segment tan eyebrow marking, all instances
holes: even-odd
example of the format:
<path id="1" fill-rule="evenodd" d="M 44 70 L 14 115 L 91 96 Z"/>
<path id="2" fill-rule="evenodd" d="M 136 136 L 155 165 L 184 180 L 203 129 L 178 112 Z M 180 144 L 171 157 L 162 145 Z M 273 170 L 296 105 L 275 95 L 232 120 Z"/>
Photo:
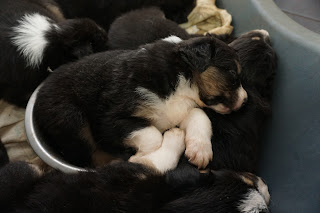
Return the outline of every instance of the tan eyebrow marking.
<path id="1" fill-rule="evenodd" d="M 235 62 L 237 66 L 237 73 L 240 74 L 241 72 L 241 66 L 237 60 L 235 60 Z"/>

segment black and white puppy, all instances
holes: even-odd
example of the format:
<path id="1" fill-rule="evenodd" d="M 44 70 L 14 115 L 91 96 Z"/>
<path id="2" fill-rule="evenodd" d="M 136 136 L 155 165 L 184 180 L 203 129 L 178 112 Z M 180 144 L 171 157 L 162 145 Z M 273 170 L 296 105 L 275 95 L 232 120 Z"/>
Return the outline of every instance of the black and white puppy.
<path id="1" fill-rule="evenodd" d="M 91 18 L 100 25 L 107 31 L 108 31 L 110 24 L 119 16 L 123 14 L 132 10 L 139 9 L 147 7 L 154 6 L 161 8 L 164 12 L 167 18 L 178 23 L 187 22 L 187 17 L 194 7 L 195 5 L 195 0 L 131 0 L 116 0 L 118 1 L 110 0 L 55 0 L 60 6 L 63 12 L 67 18 Z M 130 19 L 127 25 L 134 24 Z"/>
<path id="2" fill-rule="evenodd" d="M 205 167 L 212 157 L 211 137 L 212 137 L 211 123 L 207 116 L 199 107 L 208 107 L 223 114 L 240 109 L 247 98 L 247 93 L 242 87 L 240 81 L 241 68 L 235 51 L 219 40 L 212 37 L 195 38 L 183 41 L 175 35 L 134 50 L 113 51 L 93 55 L 71 64 L 60 67 L 47 79 L 38 94 L 34 109 L 35 120 L 41 132 L 50 146 L 54 148 L 68 161 L 79 166 L 89 166 L 95 163 L 94 151 L 118 152 L 125 147 L 131 147 L 137 151 L 136 155 L 130 159 L 134 162 L 142 162 L 151 166 L 162 172 L 174 167 L 184 149 L 183 133 L 175 149 L 170 150 L 162 146 L 163 132 L 177 126 L 186 131 L 186 154 L 192 163 L 199 167 Z"/>
<path id="3" fill-rule="evenodd" d="M 52 70 L 65 63 L 76 60 L 89 54 L 101 51 L 106 49 L 107 35 L 103 29 L 90 19 L 65 19 L 59 8 L 55 2 L 51 0 L 0 0 L 0 44 L 1 48 L 0 53 L 0 97 L 10 102 L 19 106 L 25 107 L 30 96 L 34 90 L 45 78 L 49 74 L 48 70 Z"/>
<path id="4" fill-rule="evenodd" d="M 277 56 L 275 51 L 271 46 L 269 33 L 264 30 L 253 30 L 241 36 L 228 45 L 236 50 L 242 68 L 241 77 L 241 81 L 243 86 L 248 93 L 249 99 L 245 106 L 236 112 L 223 116 L 208 109 L 204 110 L 212 122 L 212 129 L 213 133 L 212 144 L 214 155 L 213 159 L 207 167 L 211 169 L 231 169 L 237 171 L 257 172 L 258 167 L 260 150 L 259 148 L 263 129 L 265 122 L 271 115 L 271 99 L 273 88 L 273 81 L 276 73 L 277 61 Z"/>
<path id="5" fill-rule="evenodd" d="M 36 168 L 24 162 L 15 162 L 6 165 L 0 169 L 0 210 L 5 213 L 10 212 L 22 213 L 41 212 L 53 213 L 59 212 L 183 212 L 242 213 L 249 213 L 268 212 L 268 205 L 270 197 L 267 187 L 260 178 L 249 173 L 237 173 L 229 171 L 211 171 L 202 175 L 196 168 L 185 168 L 172 171 L 163 176 L 144 166 L 127 162 L 114 163 L 100 168 L 95 172 L 84 172 L 76 174 L 64 174 L 57 171 L 44 175 Z M 170 137 L 176 137 L 173 133 Z"/>
<path id="6" fill-rule="evenodd" d="M 1 197 L 0 202 L 2 209 L 12 208 L 12 200 L 21 208 L 16 212 L 41 211 L 44 206 L 48 212 L 67 212 L 73 210 L 89 212 L 112 211 L 133 212 L 137 211 L 154 212 L 216 212 L 221 213 L 225 212 L 248 213 L 269 212 L 268 205 L 270 198 L 267 187 L 261 179 L 249 173 L 237 173 L 224 171 L 212 172 L 208 174 L 200 174 L 192 167 L 187 167 L 180 164 L 177 169 L 161 176 L 143 167 L 128 163 L 112 164 L 99 169 L 97 173 L 84 173 L 77 175 L 68 175 L 56 173 L 41 178 L 33 168 L 28 167 L 24 164 L 9 165 L 0 171 L 1 180 L 5 180 L 0 187 L 6 196 Z M 263 119 L 267 114 L 265 110 L 270 102 L 270 94 L 276 60 L 275 54 L 269 43 L 269 35 L 264 31 L 253 31 L 235 40 L 232 44 L 239 55 L 243 69 L 241 76 L 244 86 L 248 91 L 250 98 L 248 103 L 240 110 L 229 115 L 219 116 L 214 113 L 208 114 L 210 118 L 214 118 L 221 123 L 212 129 L 218 134 L 225 127 L 229 127 L 221 135 L 217 135 L 217 144 L 213 142 L 215 154 L 215 159 L 209 167 L 232 168 L 238 170 L 250 170 L 254 164 L 256 153 L 247 152 L 248 148 L 256 145 L 258 132 Z M 180 138 L 178 130 L 166 132 L 164 142 L 170 142 L 174 136 Z M 17 178 L 23 172 L 25 179 Z M 231 118 L 227 117 L 235 114 L 238 115 Z M 237 123 L 233 119 L 238 118 Z"/>
<path id="7" fill-rule="evenodd" d="M 229 45 L 234 48 L 238 56 L 242 70 L 240 75 L 243 86 L 248 93 L 249 99 L 245 106 L 238 111 L 227 115 L 221 115 L 209 109 L 203 109 L 212 122 L 212 129 L 214 137 L 212 137 L 212 145 L 214 153 L 213 158 L 208 167 L 212 169 L 230 169 L 238 171 L 246 171 L 255 172 L 257 167 L 259 148 L 258 150 L 261 129 L 265 119 L 270 116 L 270 111 L 272 88 L 272 82 L 275 72 L 277 61 L 276 53 L 271 45 L 269 35 L 265 30 L 253 30 L 241 36 L 233 41 L 233 38 L 225 35 L 218 36 L 227 42 L 231 42 Z M 108 41 L 112 48 L 125 49 L 134 49 L 146 43 L 150 43 L 173 34 L 184 39 L 188 39 L 192 36 L 189 35 L 176 24 L 165 18 L 161 10 L 154 8 L 146 8 L 127 13 L 118 18 L 112 23 L 108 36 Z M 134 20 L 134 24 L 128 25 L 129 20 Z M 121 33 L 117 37 L 117 31 Z M 217 35 L 208 35 L 216 37 Z M 188 163 L 187 160 L 182 162 Z"/>

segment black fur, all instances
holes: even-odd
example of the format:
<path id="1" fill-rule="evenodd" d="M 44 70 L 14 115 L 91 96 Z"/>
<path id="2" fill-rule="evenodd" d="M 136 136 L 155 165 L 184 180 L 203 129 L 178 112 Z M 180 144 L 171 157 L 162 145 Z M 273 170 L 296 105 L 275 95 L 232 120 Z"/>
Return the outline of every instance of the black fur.
<path id="1" fill-rule="evenodd" d="M 148 8 L 146 9 L 142 9 L 136 10 L 126 13 L 119 17 L 111 24 L 110 29 L 108 33 L 108 47 L 111 49 L 135 49 L 142 45 L 153 42 L 159 39 L 169 37 L 167 36 L 175 35 L 179 37 L 184 40 L 188 39 L 191 37 L 185 30 L 181 28 L 174 22 L 170 20 L 166 19 L 164 13 L 160 9 L 156 8 Z"/>
<path id="2" fill-rule="evenodd" d="M 56 149 L 64 158 L 74 164 L 81 166 L 90 166 L 90 158 L 92 149 L 89 145 L 88 137 L 82 136 L 81 131 L 89 126 L 97 148 L 109 152 L 119 152 L 123 146 L 123 140 L 133 131 L 149 126 L 151 121 L 133 114 L 143 98 L 135 92 L 137 87 L 144 87 L 156 94 L 161 98 L 166 98 L 175 91 L 179 74 L 192 81 L 194 76 L 202 72 L 204 67 L 212 66 L 216 67 L 223 77 L 233 79 L 233 75 L 228 72 L 232 69 L 236 69 L 236 55 L 231 48 L 214 38 L 208 37 L 190 39 L 178 45 L 163 41 L 149 44 L 140 49 L 133 51 L 121 51 L 100 53 L 85 58 L 76 63 L 60 67 L 45 82 L 44 86 L 40 89 L 34 109 L 35 120 L 49 145 Z M 200 51 L 205 57 L 191 62 L 193 56 Z M 203 46 L 208 46 L 208 50 L 213 54 L 203 52 Z M 187 57 L 188 63 L 183 60 Z"/>
<path id="3" fill-rule="evenodd" d="M 161 8 L 164 12 L 167 18 L 174 21 L 178 23 L 186 22 L 188 14 L 190 13 L 195 5 L 195 0 L 129 0 L 116 0 L 118 1 L 110 0 L 56 0 L 61 7 L 67 18 L 77 18 L 82 17 L 90 18 L 97 22 L 99 25 L 103 26 L 105 30 L 108 30 L 110 25 L 116 18 L 124 13 L 128 12 L 132 10 L 141 8 L 145 7 L 156 6 Z M 134 22 L 130 21 L 126 24 L 134 24 Z"/>
<path id="4" fill-rule="evenodd" d="M 4 144 L 3 145 L 2 141 L 0 141 L 0 168 L 4 165 L 8 163 L 9 161 L 9 160 Z"/>
<path id="5" fill-rule="evenodd" d="M 240 111 L 234 112 L 228 115 L 221 115 L 209 109 L 205 109 L 205 112 L 212 121 L 213 131 L 212 144 L 214 155 L 213 161 L 209 164 L 209 168 L 216 169 L 221 169 L 226 168 L 238 171 L 246 171 L 255 172 L 257 168 L 261 130 L 265 120 L 270 116 L 270 112 L 272 88 L 272 84 L 277 62 L 276 54 L 271 45 L 269 37 L 265 37 L 259 32 L 253 31 L 241 36 L 235 40 L 232 36 L 224 35 L 207 35 L 216 37 L 223 40 L 228 43 L 233 42 L 229 45 L 236 50 L 242 68 L 241 79 L 242 84 L 249 96 L 248 102 Z M 175 35 L 188 40 L 191 36 L 185 35 L 185 31 L 164 18 L 161 14 L 161 10 L 154 8 L 133 11 L 122 16 L 115 20 L 111 27 L 108 35 L 110 44 L 111 42 L 119 49 L 125 49 L 136 48 L 146 42 L 152 42 L 166 37 L 170 35 Z M 131 19 L 135 20 L 135 24 L 130 26 L 125 24 Z M 117 31 L 124 32 L 117 37 L 115 36 Z M 254 36 L 260 38 L 260 40 L 253 40 Z M 162 28 L 161 33 L 157 32 Z M 204 64 L 201 60 L 199 64 Z M 181 162 L 187 163 L 186 160 Z"/>
<path id="6" fill-rule="evenodd" d="M 72 211 L 85 212 L 103 212 L 107 211 L 122 212 L 203 212 L 227 213 L 240 212 L 237 208 L 239 202 L 250 189 L 255 187 L 244 184 L 237 173 L 225 171 L 201 174 L 194 168 L 188 166 L 186 159 L 182 159 L 181 163 L 176 170 L 171 171 L 164 176 L 160 176 L 141 166 L 129 163 L 122 163 L 110 165 L 100 169 L 95 173 L 83 173 L 76 175 L 67 175 L 56 172 L 41 178 L 35 177 L 37 183 L 31 182 L 29 186 L 34 190 L 25 190 L 19 195 L 25 197 L 24 203 L 15 203 L 18 208 L 14 212 L 41 212 L 44 208 L 48 212 L 68 212 Z M 211 111 L 207 113 L 218 125 L 213 127 L 215 135 L 213 139 L 214 160 L 209 168 L 232 168 L 236 170 L 255 170 L 256 152 L 255 152 L 262 121 L 269 113 L 269 107 L 271 99 L 272 84 L 276 63 L 276 55 L 267 41 L 261 37 L 261 41 L 252 40 L 249 34 L 236 39 L 231 45 L 236 49 L 243 67 L 242 74 L 243 85 L 249 90 L 250 100 L 244 108 L 233 114 L 221 116 Z M 15 169 L 15 165 L 11 165 L 11 173 L 19 174 L 23 169 Z M 0 175 L 4 173 L 4 177 L 11 177 L 6 170 L 0 170 Z M 4 179 L 8 183 L 17 181 L 13 178 Z M 258 54 L 255 63 L 250 62 Z M 4 184 L 3 190 L 11 190 Z M 270 212 L 267 208 L 259 212 Z M 20 186 L 15 184 L 8 184 L 13 187 Z M 120 54 L 124 51 L 119 51 L 112 54 Z M 8 201 L 7 205 L 12 208 L 12 204 Z"/>
<path id="7" fill-rule="evenodd" d="M 84 56 L 92 53 L 101 51 L 106 49 L 107 36 L 103 29 L 99 27 L 96 23 L 89 19 L 72 19 L 68 20 L 64 19 L 62 15 L 49 9 L 48 7 L 54 8 L 58 10 L 56 3 L 50 0 L 0 0 L 0 44 L 1 48 L 0 53 L 0 97 L 19 106 L 25 107 L 30 96 L 34 90 L 49 74 L 48 68 L 53 70 L 62 64 L 79 59 Z M 39 64 L 35 66 L 28 66 L 26 58 L 21 53 L 13 43 L 13 38 L 18 34 L 12 29 L 19 25 L 19 21 L 27 14 L 34 14 L 36 13 L 48 18 L 51 26 L 43 37 L 48 42 L 43 54 L 43 58 Z"/>
<path id="8" fill-rule="evenodd" d="M 212 129 L 213 135 L 212 139 L 213 159 L 209 164 L 207 168 L 215 170 L 224 169 L 230 169 L 234 171 L 250 172 L 254 173 L 258 170 L 261 136 L 265 122 L 271 115 L 271 99 L 273 88 L 273 80 L 276 74 L 277 60 L 277 56 L 270 42 L 269 37 L 264 38 L 262 34 L 252 31 L 236 39 L 229 45 L 236 50 L 239 57 L 240 63 L 242 67 L 241 78 L 242 85 L 248 93 L 249 99 L 245 106 L 238 111 L 230 114 L 224 115 L 219 114 L 210 109 L 205 108 L 204 111 L 212 122 Z M 177 167 L 193 167 L 183 155 Z M 253 37 L 259 37 L 261 40 L 252 40 Z"/>
<path id="9" fill-rule="evenodd" d="M 40 212 L 54 213 L 59 212 L 202 212 L 225 213 L 240 213 L 238 206 L 241 200 L 245 198 L 246 193 L 250 190 L 258 190 L 255 186 L 246 184 L 241 178 L 242 174 L 227 171 L 211 172 L 207 174 L 201 174 L 195 169 L 180 170 L 172 171 L 163 176 L 155 173 L 140 165 L 126 162 L 112 164 L 99 169 L 95 172 L 88 172 L 76 174 L 64 174 L 55 171 L 42 177 L 32 168 L 25 163 L 10 163 L 0 170 L 0 184 L 1 188 L 0 201 L 1 212 L 19 212 L 23 213 Z"/>
<path id="10" fill-rule="evenodd" d="M 207 166 L 212 169 L 230 169 L 238 171 L 256 172 L 260 154 L 259 146 L 263 129 L 264 122 L 271 116 L 271 100 L 273 81 L 276 71 L 277 61 L 277 57 L 275 52 L 270 43 L 269 37 L 265 37 L 259 33 L 251 32 L 240 37 L 230 44 L 237 52 L 242 69 L 241 76 L 241 81 L 243 86 L 248 93 L 249 99 L 245 106 L 238 111 L 227 115 L 221 115 L 216 113 L 209 109 L 205 110 L 208 116 L 212 121 L 213 133 L 212 144 L 214 155 L 212 162 Z M 261 40 L 253 40 L 252 37 L 259 37 Z"/>
<path id="11" fill-rule="evenodd" d="M 195 37 L 202 37 L 202 35 L 192 35 L 188 34 L 185 30 L 179 27 L 176 23 L 172 21 L 167 19 L 164 14 L 160 9 L 155 7 L 139 9 L 126 13 L 119 17 L 112 23 L 108 32 L 108 47 L 111 49 L 135 49 L 142 45 L 153 42 L 157 40 L 165 38 L 173 35 L 177 36 L 182 39 L 185 40 Z M 213 36 L 229 44 L 234 39 L 233 36 L 224 34 L 222 35 L 216 35 L 212 34 L 209 36 Z"/>

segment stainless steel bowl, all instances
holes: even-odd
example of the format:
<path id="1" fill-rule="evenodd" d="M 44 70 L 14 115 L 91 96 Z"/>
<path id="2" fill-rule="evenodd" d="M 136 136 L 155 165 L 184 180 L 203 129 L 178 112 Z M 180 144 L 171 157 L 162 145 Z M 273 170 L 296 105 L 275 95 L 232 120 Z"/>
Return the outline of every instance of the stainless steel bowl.
<path id="1" fill-rule="evenodd" d="M 43 142 L 44 140 L 36 126 L 34 122 L 33 115 L 33 111 L 35 102 L 37 95 L 38 92 L 42 85 L 40 85 L 33 93 L 29 101 L 26 109 L 25 118 L 25 125 L 26 133 L 28 141 L 33 149 L 40 158 L 46 163 L 50 166 L 56 169 L 66 173 L 70 173 L 83 172 L 89 171 L 86 169 L 71 165 L 60 158 L 44 143 Z"/>

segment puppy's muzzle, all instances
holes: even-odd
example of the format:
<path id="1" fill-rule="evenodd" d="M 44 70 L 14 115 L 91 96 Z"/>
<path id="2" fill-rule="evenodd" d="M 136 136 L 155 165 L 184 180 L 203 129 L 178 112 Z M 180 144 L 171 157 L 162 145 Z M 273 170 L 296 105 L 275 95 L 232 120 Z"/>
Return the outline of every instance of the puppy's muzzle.
<path id="1" fill-rule="evenodd" d="M 247 93 L 242 86 L 238 89 L 237 94 L 238 92 L 238 99 L 233 108 L 232 109 L 233 111 L 237 111 L 238 110 L 243 106 L 244 106 L 247 101 L 248 101 L 248 97 Z"/>

